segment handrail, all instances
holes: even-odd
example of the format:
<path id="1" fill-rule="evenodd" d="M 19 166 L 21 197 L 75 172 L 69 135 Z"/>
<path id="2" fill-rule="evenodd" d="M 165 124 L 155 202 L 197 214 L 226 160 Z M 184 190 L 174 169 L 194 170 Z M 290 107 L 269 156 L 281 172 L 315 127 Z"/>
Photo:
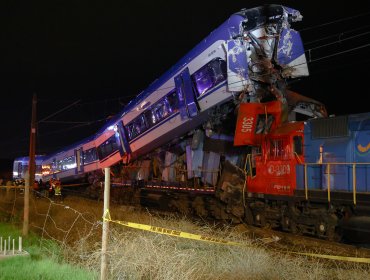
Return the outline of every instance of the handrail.
<path id="1" fill-rule="evenodd" d="M 330 176 L 327 176 L 327 183 L 328 197 L 328 201 L 330 204 Z M 328 164 L 327 167 L 327 174 L 330 175 L 330 164 Z"/>
<path id="2" fill-rule="evenodd" d="M 355 206 L 357 202 L 356 199 L 356 165 L 354 164 L 352 169 L 353 179 L 353 200 Z"/>
<path id="3" fill-rule="evenodd" d="M 346 165 L 350 168 L 352 168 L 352 185 L 353 201 L 353 205 L 357 205 L 357 186 L 356 167 L 359 166 L 369 166 L 370 169 L 370 161 L 369 163 L 359 162 L 361 163 L 353 162 L 329 162 L 325 163 L 300 163 L 300 165 L 303 165 L 304 169 L 304 187 L 305 199 L 308 200 L 308 193 L 309 189 L 308 182 L 308 167 L 317 166 L 324 166 L 326 167 L 325 174 L 328 175 L 326 179 L 327 193 L 327 199 L 329 204 L 331 201 L 331 187 L 332 189 L 331 182 L 332 184 L 331 179 L 330 175 L 335 173 L 331 173 L 332 167 L 337 165 L 341 166 Z M 349 174 L 348 172 L 348 178 L 350 175 Z"/>

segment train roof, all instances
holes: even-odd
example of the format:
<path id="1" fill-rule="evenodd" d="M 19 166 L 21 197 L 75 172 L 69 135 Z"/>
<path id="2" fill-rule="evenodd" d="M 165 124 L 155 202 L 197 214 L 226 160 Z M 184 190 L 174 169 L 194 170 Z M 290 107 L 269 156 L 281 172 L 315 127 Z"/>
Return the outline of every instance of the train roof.
<path id="1" fill-rule="evenodd" d="M 61 153 L 63 153 L 72 149 L 76 147 L 76 146 L 80 146 L 86 143 L 93 141 L 95 138 L 95 133 L 94 135 L 84 138 L 84 139 L 69 145 L 58 150 L 49 154 L 43 158 L 44 160 Z"/>
<path id="2" fill-rule="evenodd" d="M 120 119 L 121 118 L 121 114 L 119 114 L 121 113 L 117 114 L 111 117 L 103 127 L 98 130 L 95 134 L 96 137 L 98 135 L 104 133 L 105 130 L 109 127 L 116 124 Z"/>
<path id="3" fill-rule="evenodd" d="M 14 161 L 18 161 L 27 162 L 29 161 L 29 156 L 25 156 L 21 157 L 18 157 L 14 159 Z M 45 159 L 47 157 L 44 155 L 35 155 L 35 160 L 38 161 L 40 160 L 41 161 Z"/>
<path id="4" fill-rule="evenodd" d="M 108 127 L 113 125 L 117 123 L 117 122 L 120 118 L 120 114 L 118 114 L 109 119 L 108 121 L 105 125 L 94 134 L 93 135 L 83 139 L 84 140 L 79 141 L 67 146 L 60 149 L 55 152 L 51 153 L 44 157 L 44 159 L 49 159 L 49 158 L 58 154 L 63 153 L 75 148 L 76 146 L 80 146 L 84 144 L 95 140 L 96 136 L 104 132 Z"/>
<path id="5" fill-rule="evenodd" d="M 235 13 L 226 21 L 213 31 L 204 39 L 198 44 L 189 52 L 183 57 L 173 66 L 168 70 L 158 79 L 157 79 L 152 83 L 143 91 L 135 98 L 129 102 L 122 112 L 123 114 L 132 110 L 144 99 L 159 88 L 162 85 L 166 82 L 184 67 L 198 55 L 202 52 L 211 44 L 218 40 L 225 40 L 230 38 L 238 34 L 239 30 L 240 19 L 243 17 L 239 14 Z M 235 33 L 230 34 L 231 29 L 235 29 Z"/>

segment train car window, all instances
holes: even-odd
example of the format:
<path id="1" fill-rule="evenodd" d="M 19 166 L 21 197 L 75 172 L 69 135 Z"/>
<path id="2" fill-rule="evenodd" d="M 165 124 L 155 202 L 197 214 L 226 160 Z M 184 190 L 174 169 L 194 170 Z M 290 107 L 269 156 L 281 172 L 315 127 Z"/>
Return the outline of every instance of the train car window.
<path id="1" fill-rule="evenodd" d="M 156 119 L 154 113 L 153 114 L 152 110 L 148 110 L 143 113 L 144 115 L 145 120 L 149 129 L 151 127 L 156 123 Z"/>
<path id="2" fill-rule="evenodd" d="M 96 161 L 98 158 L 96 148 L 92 148 L 90 149 L 89 149 L 83 152 L 83 160 L 84 164 L 86 164 Z"/>
<path id="3" fill-rule="evenodd" d="M 131 140 L 135 138 L 137 136 L 145 131 L 150 127 L 147 123 L 146 119 L 146 115 L 144 113 L 140 115 L 139 115 L 133 122 L 127 125 L 128 136 L 129 140 Z M 150 122 L 153 123 L 152 115 L 147 118 L 151 119 Z"/>
<path id="4" fill-rule="evenodd" d="M 115 135 L 113 135 L 106 141 L 97 148 L 98 156 L 100 160 L 104 159 L 105 158 L 114 152 L 118 150 L 118 146 L 116 140 Z"/>
<path id="5" fill-rule="evenodd" d="M 157 121 L 158 122 L 165 118 L 169 113 L 168 110 L 168 103 L 163 100 L 162 101 L 157 103 L 155 107 L 153 108 L 153 112 L 155 117 Z"/>
<path id="6" fill-rule="evenodd" d="M 274 120 L 274 116 L 270 114 L 259 114 L 257 118 L 257 123 L 255 131 L 256 134 L 260 134 L 264 133 L 265 134 L 269 132 L 272 124 Z"/>
<path id="7" fill-rule="evenodd" d="M 293 139 L 293 150 L 294 148 L 293 152 L 294 152 L 298 155 L 302 155 L 303 153 L 303 145 L 302 136 L 294 136 Z"/>
<path id="8" fill-rule="evenodd" d="M 133 139 L 153 126 L 169 116 L 174 112 L 178 111 L 179 107 L 179 103 L 177 95 L 175 89 L 166 96 L 161 99 L 149 109 L 147 110 L 136 118 L 129 124 L 126 126 L 129 140 Z"/>
<path id="9" fill-rule="evenodd" d="M 179 101 L 177 96 L 176 91 L 172 91 L 167 97 L 167 101 L 169 106 L 169 109 L 170 113 L 177 111 L 178 111 L 179 107 Z"/>
<path id="10" fill-rule="evenodd" d="M 141 115 L 137 118 L 136 119 L 134 123 L 135 129 L 137 133 L 137 135 L 138 135 L 145 131 L 147 128 L 145 120 L 145 117 L 142 115 Z"/>
<path id="11" fill-rule="evenodd" d="M 63 160 L 61 160 L 63 159 L 59 160 L 56 162 L 56 166 L 55 171 L 58 172 L 62 171 L 63 169 Z"/>
<path id="12" fill-rule="evenodd" d="M 74 154 L 73 156 L 71 156 L 64 158 L 61 162 L 60 160 L 61 164 L 61 170 L 68 170 L 76 167 L 76 162 Z"/>
<path id="13" fill-rule="evenodd" d="M 216 58 L 208 63 L 198 70 L 192 74 L 192 78 L 194 83 L 197 90 L 197 95 L 199 96 L 222 81 L 226 80 L 227 75 L 226 74 L 226 62 L 220 58 Z"/>
<path id="14" fill-rule="evenodd" d="M 271 160 L 278 160 L 285 159 L 289 153 L 288 154 L 289 146 L 286 140 L 281 138 L 277 138 L 279 139 L 271 139 L 270 142 L 269 152 L 269 156 Z"/>
<path id="15" fill-rule="evenodd" d="M 128 137 L 130 141 L 131 140 L 137 136 L 137 131 L 136 133 L 135 127 L 133 123 L 132 123 L 128 125 L 127 126 Z"/>
<path id="16" fill-rule="evenodd" d="M 43 164 L 42 167 L 42 172 L 43 176 L 48 175 L 51 173 L 51 164 Z"/>

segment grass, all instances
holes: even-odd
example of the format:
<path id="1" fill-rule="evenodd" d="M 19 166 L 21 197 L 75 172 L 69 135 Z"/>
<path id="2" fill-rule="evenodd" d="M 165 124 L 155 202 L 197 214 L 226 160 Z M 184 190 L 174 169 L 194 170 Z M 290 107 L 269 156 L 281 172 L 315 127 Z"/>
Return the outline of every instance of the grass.
<path id="1" fill-rule="evenodd" d="M 8 259 L 2 260 L 0 263 L 1 266 L 0 279 L 8 280 L 12 279 L 16 280 L 31 279 L 55 280 L 76 279 L 87 279 L 85 280 L 98 279 L 92 272 L 88 272 L 84 269 L 80 268 L 76 268 L 70 265 L 66 264 L 61 264 L 52 259 L 47 259 L 33 260 L 29 258 L 21 257 L 14 257 Z"/>
<path id="2" fill-rule="evenodd" d="M 324 260 L 288 255 L 270 250 L 252 241 L 248 237 L 229 228 L 218 229 L 210 227 L 197 227 L 192 223 L 182 219 L 158 219 L 151 217 L 152 224 L 168 228 L 173 228 L 198 234 L 211 235 L 218 238 L 245 243 L 243 247 L 215 244 L 157 234 L 118 226 L 110 225 L 110 236 L 108 252 L 110 261 L 109 263 L 110 279 L 133 279 L 174 280 L 234 279 L 342 279 L 367 279 L 370 272 L 370 267 L 353 264 L 332 264 Z M 95 243 L 95 248 L 81 240 L 70 253 L 70 258 L 74 254 L 76 258 L 74 262 L 91 269 L 96 269 L 100 264 L 100 243 Z"/>
<path id="3" fill-rule="evenodd" d="M 38 279 L 49 280 L 69 279 L 74 280 L 93 279 L 97 279 L 96 273 L 87 270 L 79 267 L 63 263 L 63 253 L 60 247 L 55 243 L 51 241 L 43 241 L 43 246 L 39 247 L 40 241 L 39 236 L 30 233 L 28 237 L 24 238 L 23 249 L 30 253 L 30 256 L 26 257 L 12 257 L 0 260 L 1 271 L 0 272 L 0 279 L 8 280 L 9 279 Z M 7 239 L 8 235 L 17 240 L 20 235 L 20 230 L 12 226 L 0 224 L 0 235 Z M 18 248 L 18 242 L 16 242 L 16 248 Z"/>
<path id="4" fill-rule="evenodd" d="M 124 227 L 110 223 L 108 249 L 108 262 L 109 279 L 187 280 L 226 279 L 331 279 L 367 279 L 370 272 L 370 265 L 330 261 L 276 252 L 270 247 L 255 239 L 246 230 L 229 227 L 198 225 L 188 219 L 175 216 L 167 216 L 141 211 L 132 207 L 115 206 L 111 205 L 111 214 L 113 219 L 140 223 L 228 240 L 243 243 L 243 247 L 215 244 L 163 235 Z M 71 209 L 76 209 L 84 214 L 84 218 L 92 222 L 101 221 L 102 211 L 94 202 L 69 199 L 71 208 L 58 207 L 49 212 L 56 224 L 49 222 L 45 224 L 45 230 L 54 237 L 62 236 L 56 226 L 67 229 L 71 229 L 69 241 L 62 248 L 53 242 L 43 239 L 41 248 L 39 236 L 31 235 L 24 241 L 24 249 L 31 253 L 31 257 L 22 261 L 17 258 L 0 261 L 0 279 L 26 279 L 47 279 L 98 279 L 97 275 L 100 270 L 101 254 L 101 225 L 97 224 L 91 227 L 91 223 L 74 223 L 77 215 L 71 215 Z M 17 228 L 0 226 L 0 234 L 6 237 L 10 235 L 16 237 L 20 234 Z M 39 213 L 46 213 L 49 204 L 39 200 L 37 204 Z M 44 224 L 44 216 L 34 215 L 33 223 L 41 228 Z M 288 248 L 277 242 L 273 248 L 283 248 L 294 251 L 295 244 Z M 312 253 L 328 253 L 320 248 L 311 247 Z M 69 267 L 66 263 L 74 265 Z"/>

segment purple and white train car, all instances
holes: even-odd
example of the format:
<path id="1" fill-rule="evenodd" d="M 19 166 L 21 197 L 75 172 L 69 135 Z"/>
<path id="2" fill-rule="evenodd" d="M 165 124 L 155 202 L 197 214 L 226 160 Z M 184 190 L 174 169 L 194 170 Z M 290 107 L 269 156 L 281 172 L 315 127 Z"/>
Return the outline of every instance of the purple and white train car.
<path id="1" fill-rule="evenodd" d="M 244 102 L 259 102 L 277 93 L 272 93 L 267 84 L 275 83 L 270 79 L 281 79 L 281 72 L 285 77 L 295 77 L 308 75 L 307 66 L 303 47 L 299 33 L 290 28 L 290 22 L 302 20 L 299 11 L 279 5 L 268 5 L 251 9 L 246 9 L 232 15 L 229 19 L 216 29 L 175 65 L 127 105 L 122 114 L 122 118 L 133 159 L 140 156 L 208 122 L 211 128 L 213 121 L 217 121 L 219 106 L 236 99 L 243 92 Z"/>
<path id="2" fill-rule="evenodd" d="M 52 178 L 57 178 L 64 182 L 72 181 L 83 178 L 90 172 L 100 169 L 100 165 L 95 144 L 95 136 L 92 136 L 69 146 L 61 150 L 49 155 L 43 160 L 42 167 L 42 179 L 46 181 Z"/>

